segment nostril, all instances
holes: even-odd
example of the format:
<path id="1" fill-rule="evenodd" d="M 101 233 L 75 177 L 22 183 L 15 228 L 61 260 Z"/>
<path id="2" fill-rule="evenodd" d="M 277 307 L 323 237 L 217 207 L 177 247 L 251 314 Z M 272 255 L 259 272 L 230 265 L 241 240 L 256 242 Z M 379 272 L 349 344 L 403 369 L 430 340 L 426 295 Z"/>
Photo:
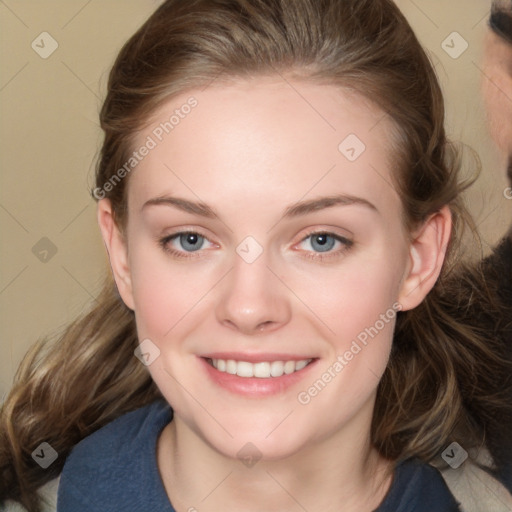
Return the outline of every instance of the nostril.
<path id="1" fill-rule="evenodd" d="M 271 321 L 267 321 L 260 323 L 257 328 L 257 330 L 263 331 L 264 330 L 268 327 L 272 325 L 274 323 Z"/>

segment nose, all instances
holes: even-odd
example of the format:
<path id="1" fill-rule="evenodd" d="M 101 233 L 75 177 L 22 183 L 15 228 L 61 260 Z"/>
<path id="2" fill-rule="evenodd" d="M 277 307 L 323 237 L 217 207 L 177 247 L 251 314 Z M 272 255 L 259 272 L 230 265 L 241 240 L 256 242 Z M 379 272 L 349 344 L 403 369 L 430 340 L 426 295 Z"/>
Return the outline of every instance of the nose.
<path id="1" fill-rule="evenodd" d="M 223 284 L 216 308 L 216 316 L 219 322 L 224 326 L 244 334 L 253 334 L 273 331 L 287 324 L 291 317 L 291 306 L 286 287 L 279 280 L 269 268 L 267 259 L 264 252 L 255 262 L 248 263 L 238 256 L 235 258 L 234 267 L 223 282 Z"/>

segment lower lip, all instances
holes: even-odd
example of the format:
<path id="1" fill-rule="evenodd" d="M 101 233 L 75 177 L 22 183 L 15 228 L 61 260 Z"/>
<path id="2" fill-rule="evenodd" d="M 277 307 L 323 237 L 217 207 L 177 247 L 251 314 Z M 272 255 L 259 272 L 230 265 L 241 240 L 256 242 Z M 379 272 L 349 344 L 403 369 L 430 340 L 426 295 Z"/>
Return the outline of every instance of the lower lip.
<path id="1" fill-rule="evenodd" d="M 199 357 L 200 361 L 212 381 L 219 386 L 233 393 L 240 394 L 246 396 L 258 397 L 269 396 L 281 393 L 300 381 L 310 373 L 312 367 L 316 364 L 317 360 L 314 360 L 304 368 L 291 374 L 284 374 L 280 377 L 259 378 L 255 377 L 243 377 L 216 370 L 205 358 Z"/>

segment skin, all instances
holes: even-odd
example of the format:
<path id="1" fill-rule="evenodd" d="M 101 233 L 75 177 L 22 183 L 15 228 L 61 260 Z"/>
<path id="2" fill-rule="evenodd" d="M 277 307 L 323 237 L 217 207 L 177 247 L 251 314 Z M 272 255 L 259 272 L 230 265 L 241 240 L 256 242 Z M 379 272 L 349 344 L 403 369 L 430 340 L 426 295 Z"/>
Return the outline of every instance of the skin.
<path id="1" fill-rule="evenodd" d="M 502 165 L 504 169 L 508 169 L 508 181 L 512 184 L 512 69 L 512 45 L 489 29 L 486 35 L 484 50 L 484 76 L 482 82 L 482 88 L 485 101 L 490 131 L 502 158 Z"/>
<path id="2" fill-rule="evenodd" d="M 213 86 L 174 98 L 156 112 L 152 126 L 138 135 L 141 144 L 154 127 L 194 94 L 199 105 L 143 160 L 131 176 L 128 189 L 128 220 L 124 234 L 116 227 L 108 200 L 99 201 L 98 218 L 118 288 L 125 303 L 135 311 L 139 339 L 150 338 L 162 353 L 147 369 L 174 410 L 174 420 L 162 431 L 157 448 L 157 459 L 164 486 L 177 512 L 196 507 L 200 511 L 232 510 L 300 510 L 299 504 L 309 511 L 371 511 L 380 504 L 391 483 L 390 465 L 370 446 L 369 435 L 377 385 L 386 367 L 392 342 L 393 320 L 307 405 L 298 404 L 297 394 L 311 386 L 364 329 L 372 325 L 397 301 L 405 311 L 419 304 L 438 279 L 452 222 L 446 207 L 413 233 L 406 233 L 402 220 L 402 204 L 391 184 L 390 126 L 380 111 L 360 97 L 331 86 L 295 82 L 277 77 L 263 77 Z M 267 397 L 250 397 L 234 394 L 208 381 L 198 356 L 213 350 L 250 353 L 281 352 L 319 358 L 310 375 L 282 393 Z M 373 207 L 355 203 L 328 207 L 293 219 L 282 218 L 286 208 L 294 203 L 336 194 L 355 196 L 371 203 Z M 188 228 L 198 231 L 209 239 L 191 258 L 177 239 L 167 245 L 186 255 L 181 259 L 162 248 L 159 240 Z M 220 217 L 213 220 L 166 205 L 143 206 L 150 199 L 170 195 L 208 204 Z M 333 233 L 351 240 L 350 248 L 338 242 L 323 262 L 308 236 L 311 230 Z M 350 163 L 338 150 L 338 145 L 350 133 L 357 134 L 367 147 L 358 159 Z M 250 265 L 235 250 L 247 235 L 255 238 L 264 252 Z M 237 460 L 237 452 L 250 441 L 263 457 L 250 469 Z"/>

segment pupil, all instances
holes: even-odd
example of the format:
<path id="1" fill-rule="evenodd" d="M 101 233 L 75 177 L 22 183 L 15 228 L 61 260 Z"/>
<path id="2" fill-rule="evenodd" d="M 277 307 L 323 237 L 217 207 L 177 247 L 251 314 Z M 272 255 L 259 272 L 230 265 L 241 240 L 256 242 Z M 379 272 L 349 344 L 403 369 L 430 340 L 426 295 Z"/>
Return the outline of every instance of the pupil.
<path id="1" fill-rule="evenodd" d="M 188 233 L 180 235 L 180 241 L 183 248 L 188 251 L 196 251 L 200 249 L 202 245 L 202 238 L 204 238 L 199 235 L 194 233 Z"/>
<path id="2" fill-rule="evenodd" d="M 324 234 L 318 234 L 313 237 L 311 243 L 313 248 L 317 251 L 321 252 L 325 252 L 329 251 L 333 248 L 335 244 L 335 240 L 331 235 L 323 233 Z"/>

